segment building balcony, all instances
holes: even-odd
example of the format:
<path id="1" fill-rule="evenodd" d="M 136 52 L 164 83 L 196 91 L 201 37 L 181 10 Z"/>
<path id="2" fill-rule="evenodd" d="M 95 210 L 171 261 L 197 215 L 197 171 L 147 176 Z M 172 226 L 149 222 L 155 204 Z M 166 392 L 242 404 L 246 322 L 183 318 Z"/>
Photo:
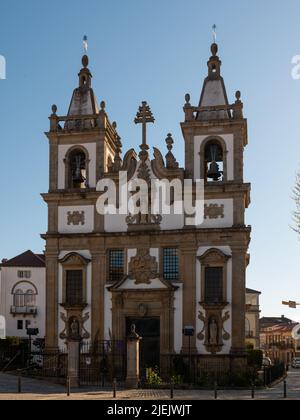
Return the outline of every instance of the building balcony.
<path id="1" fill-rule="evenodd" d="M 272 350 L 274 351 L 279 350 L 286 351 L 291 350 L 295 350 L 295 346 L 291 343 L 275 343 L 271 344 L 267 344 L 266 346 L 268 350 Z"/>
<path id="2" fill-rule="evenodd" d="M 37 316 L 38 312 L 38 310 L 36 306 L 27 306 L 21 307 L 11 306 L 11 308 L 10 312 L 14 317 L 20 315 L 26 316 L 29 315 Z"/>

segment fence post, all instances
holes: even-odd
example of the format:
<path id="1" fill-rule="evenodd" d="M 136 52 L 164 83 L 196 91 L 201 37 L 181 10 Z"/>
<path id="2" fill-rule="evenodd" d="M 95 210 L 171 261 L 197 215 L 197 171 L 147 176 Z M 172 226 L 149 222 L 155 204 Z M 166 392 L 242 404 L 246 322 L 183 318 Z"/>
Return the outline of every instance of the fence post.
<path id="1" fill-rule="evenodd" d="M 113 381 L 113 399 L 116 399 L 117 395 L 116 396 L 117 392 L 117 382 L 116 377 Z"/>
<path id="2" fill-rule="evenodd" d="M 67 378 L 67 396 L 69 397 L 71 394 L 71 381 L 69 375 Z"/>
<path id="3" fill-rule="evenodd" d="M 285 379 L 284 384 L 284 399 L 288 398 L 287 397 L 287 382 Z"/>
<path id="4" fill-rule="evenodd" d="M 216 380 L 214 383 L 214 399 L 217 400 L 218 398 L 218 385 Z"/>
<path id="5" fill-rule="evenodd" d="M 170 398 L 173 399 L 174 399 L 174 381 L 175 380 L 171 379 L 170 390 Z"/>
<path id="6" fill-rule="evenodd" d="M 252 399 L 255 399 L 255 385 L 253 381 L 252 385 L 251 394 Z"/>
<path id="7" fill-rule="evenodd" d="M 21 371 L 19 371 L 18 374 L 18 393 L 21 394 L 22 392 L 22 382 Z"/>

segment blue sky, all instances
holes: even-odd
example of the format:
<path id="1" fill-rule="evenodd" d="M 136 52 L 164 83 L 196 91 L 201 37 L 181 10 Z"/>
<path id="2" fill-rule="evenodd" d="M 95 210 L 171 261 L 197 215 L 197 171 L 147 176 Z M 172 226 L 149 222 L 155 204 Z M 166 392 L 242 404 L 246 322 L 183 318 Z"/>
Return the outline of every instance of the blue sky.
<path id="1" fill-rule="evenodd" d="M 175 151 L 179 160 L 183 164 L 183 140 L 179 124 L 183 118 L 184 95 L 189 91 L 194 105 L 198 103 L 203 80 L 207 73 L 206 64 L 212 39 L 211 26 L 217 23 L 219 51 L 223 64 L 222 70 L 230 100 L 234 101 L 234 92 L 241 89 L 249 126 L 249 145 L 246 151 L 245 178 L 252 183 L 252 204 L 247 214 L 247 223 L 252 225 L 251 263 L 248 273 L 248 286 L 262 291 L 262 311 L 264 315 L 287 315 L 300 320 L 300 313 L 283 308 L 280 303 L 282 299 L 300 299 L 299 274 L 300 243 L 295 233 L 291 231 L 293 203 L 291 197 L 296 172 L 300 166 L 300 82 L 291 78 L 292 57 L 300 53 L 300 4 L 298 0 L 217 0 L 210 2 L 199 0 L 108 0 L 42 0 L 2 0 L 0 19 L 0 55 L 5 56 L 7 63 L 7 80 L 0 80 L 0 163 L 2 178 L 1 186 L 0 257 L 11 257 L 27 249 L 41 251 L 44 245 L 38 234 L 46 231 L 47 211 L 39 194 L 48 190 L 48 147 L 44 132 L 48 130 L 48 117 L 53 103 L 58 104 L 58 113 L 62 115 L 66 113 L 73 89 L 77 84 L 77 74 L 81 66 L 82 38 L 85 33 L 89 38 L 90 67 L 94 76 L 93 84 L 97 97 L 105 100 L 110 118 L 117 121 L 125 149 L 140 144 L 140 128 L 135 127 L 133 120 L 140 102 L 144 99 L 148 101 L 156 118 L 156 125 L 150 128 L 149 143 L 164 150 L 166 134 L 172 132 L 176 143 Z"/>

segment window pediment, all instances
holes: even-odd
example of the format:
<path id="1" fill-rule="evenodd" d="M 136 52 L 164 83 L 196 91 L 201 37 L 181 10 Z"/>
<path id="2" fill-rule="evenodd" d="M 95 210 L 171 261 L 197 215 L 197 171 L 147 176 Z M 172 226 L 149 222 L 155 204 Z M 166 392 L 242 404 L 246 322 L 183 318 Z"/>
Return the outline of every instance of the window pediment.
<path id="1" fill-rule="evenodd" d="M 198 258 L 201 263 L 207 266 L 216 265 L 225 265 L 231 257 L 232 256 L 227 255 L 220 250 L 218 249 L 210 249 L 201 256 L 199 257 Z"/>
<path id="2" fill-rule="evenodd" d="M 81 255 L 77 253 L 70 253 L 63 258 L 58 261 L 64 266 L 69 267 L 67 266 L 78 267 L 87 266 L 90 262 L 91 260 L 86 258 Z"/>

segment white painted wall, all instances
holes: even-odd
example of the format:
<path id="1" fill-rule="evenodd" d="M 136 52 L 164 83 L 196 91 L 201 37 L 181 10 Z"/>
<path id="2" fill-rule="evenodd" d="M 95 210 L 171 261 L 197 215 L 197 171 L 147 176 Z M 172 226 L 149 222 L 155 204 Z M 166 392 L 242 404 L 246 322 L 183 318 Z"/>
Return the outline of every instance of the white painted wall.
<path id="1" fill-rule="evenodd" d="M 67 153 L 74 145 L 59 145 L 58 150 L 58 189 L 65 189 L 65 172 L 66 168 L 64 160 L 65 160 Z M 78 146 L 82 146 L 88 151 L 90 160 L 89 165 L 89 188 L 96 188 L 96 143 L 89 143 L 87 144 L 78 144 Z"/>
<path id="2" fill-rule="evenodd" d="M 215 135 L 222 138 L 226 144 L 227 150 L 228 152 L 226 157 L 227 159 L 227 175 L 228 181 L 234 180 L 234 135 L 232 134 L 221 135 L 218 133 Z M 207 135 L 203 135 L 199 136 L 194 136 L 194 168 L 195 180 L 201 178 L 201 156 L 200 158 L 201 147 L 203 143 L 208 137 Z M 211 137 L 212 135 L 208 136 Z"/>
<path id="3" fill-rule="evenodd" d="M 46 278 L 45 268 L 15 267 L 2 267 L 0 273 L 1 277 L 0 284 L 0 315 L 4 316 L 6 320 L 6 335 L 12 337 L 27 338 L 25 326 L 25 321 L 31 321 L 30 328 L 38 328 L 40 333 L 39 338 L 45 338 L 45 309 L 46 302 L 45 297 L 46 285 L 45 276 Z M 22 315 L 16 315 L 15 317 L 10 313 L 11 307 L 14 303 L 12 291 L 19 282 L 21 282 L 15 289 L 22 289 L 24 293 L 28 290 L 33 289 L 31 282 L 36 287 L 38 294 L 36 297 L 36 304 L 38 311 L 37 318 L 32 315 L 26 315 L 25 319 Z M 27 280 L 18 278 L 18 271 L 31 271 L 31 278 Z M 18 330 L 17 327 L 18 320 L 22 320 L 24 325 L 23 330 Z"/>
<path id="4" fill-rule="evenodd" d="M 94 206 L 69 206 L 71 207 L 59 206 L 58 209 L 58 232 L 67 234 L 82 233 L 92 233 L 94 230 Z M 80 224 L 76 226 L 72 224 L 68 226 L 68 212 L 72 213 L 76 211 L 85 213 L 85 220 L 84 225 Z"/>
<path id="5" fill-rule="evenodd" d="M 198 302 L 201 302 L 202 298 L 201 293 L 201 285 L 203 280 L 201 277 L 201 263 L 197 259 L 196 266 L 196 297 L 197 303 L 196 316 L 196 336 L 202 331 L 203 327 L 203 322 L 199 318 L 199 311 L 203 312 L 205 316 L 206 311 L 200 306 Z M 227 295 L 229 306 L 224 309 L 223 314 L 224 316 L 227 311 L 230 315 L 230 318 L 224 325 L 225 330 L 231 335 L 232 335 L 232 274 L 232 260 L 230 259 L 227 266 Z M 224 345 L 222 351 L 217 354 L 224 355 L 229 354 L 232 346 L 232 339 L 228 340 L 229 341 L 224 341 Z M 202 342 L 197 339 L 197 349 L 200 354 L 209 354 L 206 350 L 204 346 L 204 342 Z M 214 247 L 212 248 L 218 249 L 227 255 L 232 255 L 231 247 L 227 246 L 222 247 Z M 198 250 L 197 256 L 201 256 L 205 254 L 211 247 L 200 247 Z"/>
<path id="6" fill-rule="evenodd" d="M 161 224 L 161 230 L 176 230 L 183 229 L 185 224 L 185 216 L 183 215 L 164 215 Z"/>
<path id="7" fill-rule="evenodd" d="M 129 231 L 128 230 L 128 226 L 126 222 L 127 215 L 105 215 L 104 218 L 104 228 L 105 232 L 117 233 L 120 232 L 120 233 Z"/>

